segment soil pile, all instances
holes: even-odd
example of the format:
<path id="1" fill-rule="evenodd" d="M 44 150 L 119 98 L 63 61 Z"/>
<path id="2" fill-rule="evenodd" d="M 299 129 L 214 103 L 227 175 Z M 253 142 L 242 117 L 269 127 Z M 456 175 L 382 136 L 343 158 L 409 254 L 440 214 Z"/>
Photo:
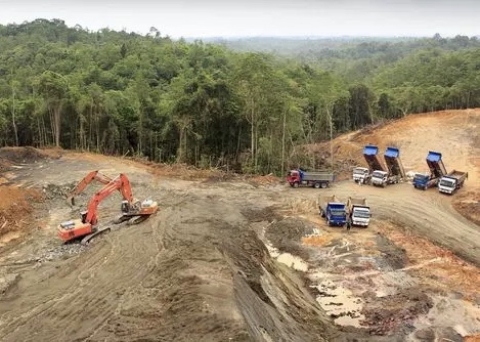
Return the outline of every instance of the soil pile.
<path id="1" fill-rule="evenodd" d="M 4 186 L 0 186 L 0 237 L 15 232 L 24 232 L 30 229 L 36 228 L 33 221 L 33 203 L 43 201 L 43 197 L 39 191 L 31 189 L 24 189 L 14 186 L 2 185 Z"/>
<path id="2" fill-rule="evenodd" d="M 453 202 L 453 205 L 456 210 L 469 220 L 475 223 L 480 226 L 480 189 L 475 191 L 470 191 L 464 194 L 458 194 Z"/>
<path id="3" fill-rule="evenodd" d="M 27 147 L 6 147 L 0 148 L 0 159 L 3 160 L 18 164 L 21 163 L 33 163 L 42 160 L 50 158 L 59 159 L 61 152 L 58 150 L 40 150 L 33 147 L 25 146 Z"/>
<path id="4" fill-rule="evenodd" d="M 433 307 L 433 301 L 419 289 L 412 288 L 405 292 L 395 295 L 377 299 L 377 303 L 374 308 L 370 307 L 362 311 L 366 318 L 362 323 L 371 327 L 368 330 L 371 335 L 388 335 L 393 334 L 397 331 L 399 327 L 404 326 L 406 322 L 413 323 L 414 319 L 423 314 L 427 314 L 429 310 Z"/>

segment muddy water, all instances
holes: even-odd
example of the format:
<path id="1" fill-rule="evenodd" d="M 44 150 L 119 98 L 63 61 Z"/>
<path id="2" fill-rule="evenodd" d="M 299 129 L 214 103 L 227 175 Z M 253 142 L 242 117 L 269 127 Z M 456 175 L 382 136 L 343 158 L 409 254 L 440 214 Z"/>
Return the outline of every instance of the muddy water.
<path id="1" fill-rule="evenodd" d="M 334 322 L 338 325 L 347 326 L 361 327 L 360 323 L 365 317 L 360 313 L 363 307 L 363 300 L 355 296 L 351 291 L 346 288 L 342 287 L 330 280 L 317 282 L 327 274 L 324 274 L 317 271 L 312 273 L 310 279 L 315 283 L 311 287 L 316 288 L 320 294 L 315 299 L 330 317 L 334 318 Z M 309 271 L 310 265 L 300 257 L 287 253 L 282 253 L 269 242 L 265 243 L 271 257 L 293 269 L 303 272 Z"/>
<path id="2" fill-rule="evenodd" d="M 352 291 L 328 279 L 321 281 L 316 285 L 310 285 L 318 290 L 319 294 L 316 298 L 317 301 L 321 306 L 330 316 L 334 318 L 334 322 L 339 325 L 361 327 L 361 321 L 366 318 L 360 313 L 363 307 L 364 301 L 360 298 L 355 296 Z M 325 279 L 324 275 L 328 277 L 326 274 L 316 272 L 311 274 L 310 278 L 314 283 L 319 281 L 321 278 Z"/>
<path id="3" fill-rule="evenodd" d="M 271 257 L 275 259 L 279 262 L 288 266 L 298 271 L 307 272 L 309 267 L 308 263 L 299 257 L 293 255 L 289 253 L 281 253 L 277 248 L 273 247 L 271 243 L 267 242 L 265 244 L 268 250 Z"/>

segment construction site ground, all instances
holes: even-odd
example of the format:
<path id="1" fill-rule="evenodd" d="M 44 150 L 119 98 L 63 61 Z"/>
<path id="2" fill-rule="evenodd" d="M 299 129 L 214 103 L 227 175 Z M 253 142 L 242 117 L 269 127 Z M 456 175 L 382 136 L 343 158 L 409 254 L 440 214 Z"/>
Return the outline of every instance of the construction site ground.
<path id="1" fill-rule="evenodd" d="M 382 151 L 388 145 L 399 146 L 406 171 L 426 171 L 425 158 L 429 150 L 442 152 L 446 170 L 456 169 L 470 172 L 465 186 L 452 196 L 438 194 L 438 189 L 416 190 L 408 181 L 384 188 L 356 184 L 347 179 L 335 183 L 327 189 L 291 188 L 276 177 L 229 175 L 213 170 L 200 171 L 190 167 L 148 164 L 95 154 L 27 148 L 3 148 L 0 154 L 0 340 L 9 341 L 477 341 L 480 335 L 480 225 L 480 173 L 479 154 L 480 111 L 470 110 L 410 116 L 393 123 L 339 137 L 334 142 L 335 158 L 345 166 L 363 165 L 361 151 L 364 143 L 376 143 Z M 77 217 L 99 185 L 92 183 L 72 209 L 65 200 L 66 193 L 91 170 L 98 170 L 112 177 L 125 172 L 131 181 L 135 197 L 155 199 L 161 206 L 156 215 L 136 226 L 112 226 L 114 230 L 93 240 L 90 245 L 64 244 L 55 236 L 58 223 Z M 373 214 L 369 227 L 347 230 L 327 226 L 318 213 L 317 198 L 334 194 L 345 201 L 348 196 L 366 197 Z M 120 214 L 120 194 L 114 194 L 100 204 L 100 224 L 106 224 Z M 329 145 L 322 144 L 311 147 L 321 154 L 329 153 Z"/>

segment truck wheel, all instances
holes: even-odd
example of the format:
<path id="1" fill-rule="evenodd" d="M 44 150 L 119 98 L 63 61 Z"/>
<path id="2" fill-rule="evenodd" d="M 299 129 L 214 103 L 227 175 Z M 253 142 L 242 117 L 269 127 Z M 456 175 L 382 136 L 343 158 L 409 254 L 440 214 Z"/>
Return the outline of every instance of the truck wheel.
<path id="1" fill-rule="evenodd" d="M 427 186 L 424 186 L 423 190 L 426 191 L 427 190 Z"/>
<path id="2" fill-rule="evenodd" d="M 298 188 L 299 187 L 299 183 L 297 182 L 295 182 L 294 184 L 293 182 L 293 186 L 294 188 Z"/>
<path id="3" fill-rule="evenodd" d="M 322 186 L 320 187 L 324 189 L 327 188 L 328 184 L 326 183 L 321 183 L 320 186 Z"/>
<path id="4" fill-rule="evenodd" d="M 316 182 L 314 185 L 315 188 L 318 189 L 320 188 L 320 183 Z"/>

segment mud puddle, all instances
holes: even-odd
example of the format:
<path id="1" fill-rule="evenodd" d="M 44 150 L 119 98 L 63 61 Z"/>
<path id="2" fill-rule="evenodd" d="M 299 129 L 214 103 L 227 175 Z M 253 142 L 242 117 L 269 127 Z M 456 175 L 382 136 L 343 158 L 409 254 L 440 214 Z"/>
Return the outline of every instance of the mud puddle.
<path id="1" fill-rule="evenodd" d="M 270 243 L 267 241 L 265 244 L 270 255 L 273 258 L 279 262 L 286 265 L 291 268 L 303 272 L 307 272 L 309 267 L 308 263 L 301 258 L 293 255 L 287 252 L 282 253 Z"/>
<path id="2" fill-rule="evenodd" d="M 424 329 L 435 327 L 433 336 L 443 336 L 455 341 L 462 336 L 470 336 L 479 332 L 474 328 L 480 321 L 478 310 L 475 306 L 459 299 L 450 299 L 442 305 L 437 293 L 429 287 L 418 271 L 441 262 L 443 258 L 436 256 L 419 263 L 410 264 L 405 249 L 398 246 L 376 230 L 375 223 L 367 230 L 353 230 L 348 234 L 343 230 L 328 227 L 313 218 L 311 226 L 297 217 L 295 221 L 290 218 L 283 219 L 265 225 L 262 231 L 263 241 L 273 259 L 305 274 L 308 285 L 318 304 L 340 329 L 358 329 L 372 336 L 384 337 L 402 336 L 410 341 L 419 341 L 430 332 Z"/>
<path id="3" fill-rule="evenodd" d="M 363 308 L 364 302 L 361 298 L 354 295 L 353 292 L 346 288 L 337 286 L 334 282 L 327 280 L 315 286 L 310 286 L 318 290 L 319 294 L 316 298 L 317 301 L 330 317 L 332 317 L 336 324 L 344 326 L 353 326 L 361 329 L 361 321 L 365 319 L 365 317 L 361 312 Z"/>

